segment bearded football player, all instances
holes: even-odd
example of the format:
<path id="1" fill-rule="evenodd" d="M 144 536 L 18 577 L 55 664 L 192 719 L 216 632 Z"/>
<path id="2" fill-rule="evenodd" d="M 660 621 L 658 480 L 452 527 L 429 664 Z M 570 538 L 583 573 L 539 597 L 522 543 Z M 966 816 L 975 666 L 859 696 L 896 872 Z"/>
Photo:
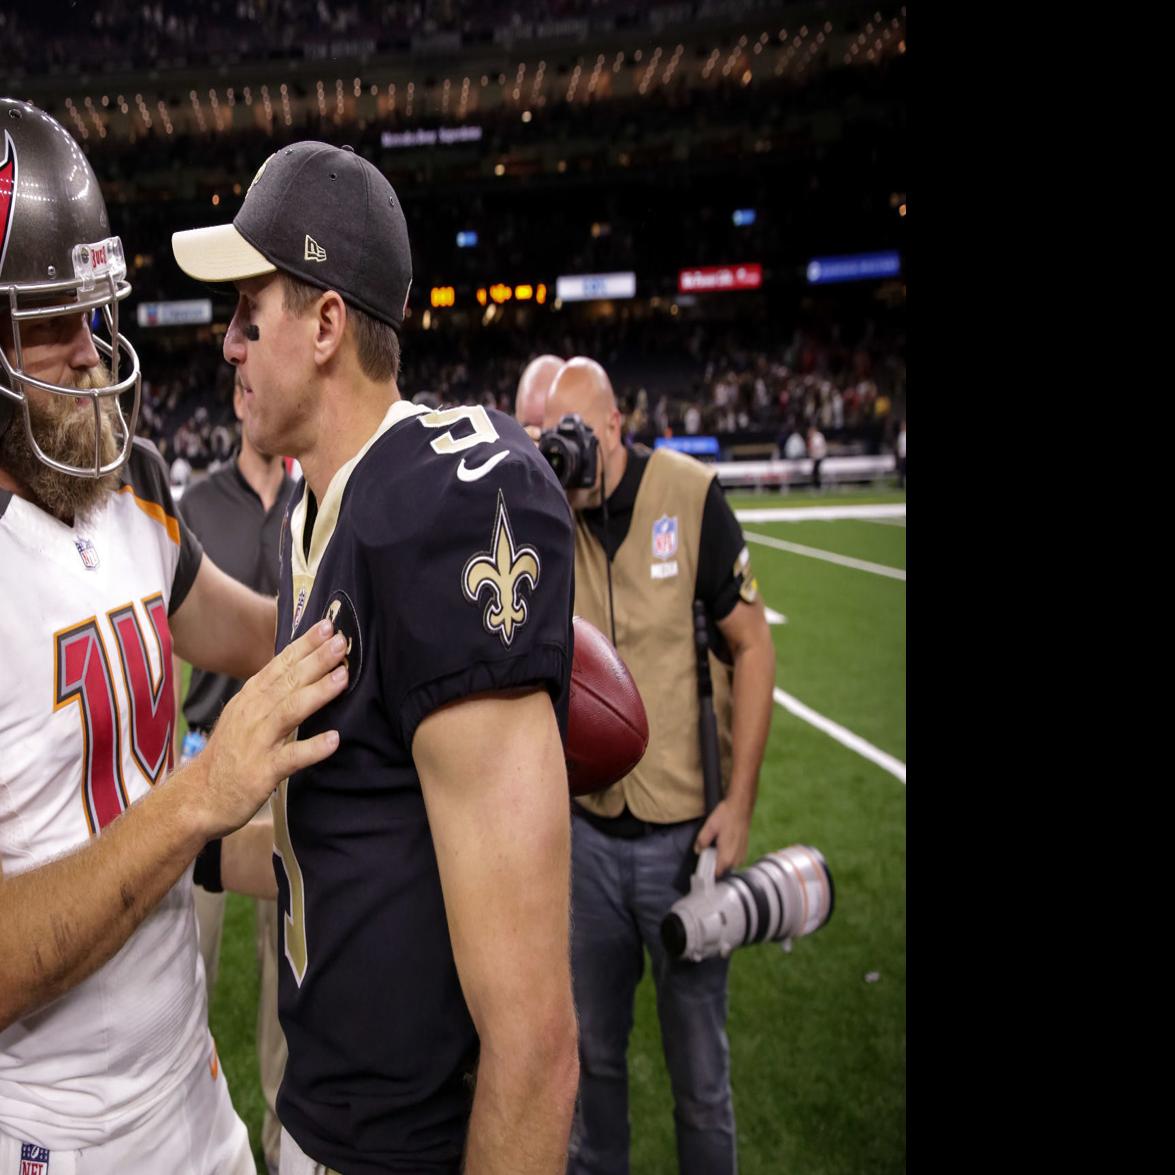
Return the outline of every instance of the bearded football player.
<path id="1" fill-rule="evenodd" d="M 112 233 L 97 179 L 81 149 L 59 123 L 29 103 L 0 98 L 0 568 L 5 600 L 0 632 L 0 1169 L 232 1175 L 254 1171 L 246 1130 L 233 1109 L 209 1031 L 192 902 L 194 858 L 206 884 L 273 896 L 268 830 L 244 825 L 283 777 L 331 753 L 338 736 L 325 728 L 310 740 L 288 740 L 300 722 L 346 687 L 342 642 L 324 623 L 271 662 L 275 604 L 233 582 L 209 561 L 176 512 L 159 454 L 134 436 L 141 377 L 136 353 L 120 327 L 119 308 L 130 291 L 121 239 Z M 224 713 L 202 756 L 170 773 L 175 718 L 172 651 L 205 668 L 251 679 Z"/>

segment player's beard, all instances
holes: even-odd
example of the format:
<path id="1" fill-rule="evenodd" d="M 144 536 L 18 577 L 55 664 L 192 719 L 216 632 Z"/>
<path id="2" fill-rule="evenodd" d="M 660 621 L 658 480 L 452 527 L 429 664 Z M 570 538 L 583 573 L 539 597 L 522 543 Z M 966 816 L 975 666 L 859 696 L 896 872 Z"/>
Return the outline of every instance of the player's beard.
<path id="1" fill-rule="evenodd" d="M 0 466 L 22 483 L 40 506 L 64 522 L 83 520 L 94 514 L 119 482 L 117 472 L 92 478 L 58 472 L 39 460 L 28 438 L 20 412 L 15 414 L 0 441 Z M 96 417 L 91 403 L 79 403 L 66 395 L 49 395 L 27 403 L 33 434 L 42 451 L 56 461 L 82 468 L 94 466 Z M 99 402 L 99 454 L 103 466 L 116 459 L 120 446 L 115 434 L 116 405 L 108 398 Z M 80 389 L 105 387 L 110 385 L 109 374 L 100 366 L 75 376 L 72 386 Z"/>

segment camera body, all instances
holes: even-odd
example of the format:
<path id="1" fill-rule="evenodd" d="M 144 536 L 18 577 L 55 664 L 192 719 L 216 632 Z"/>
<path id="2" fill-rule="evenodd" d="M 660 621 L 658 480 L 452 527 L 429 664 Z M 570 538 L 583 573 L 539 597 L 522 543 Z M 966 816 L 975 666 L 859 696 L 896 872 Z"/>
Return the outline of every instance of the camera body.
<path id="1" fill-rule="evenodd" d="M 563 415 L 554 429 L 541 432 L 538 443 L 539 451 L 548 462 L 565 490 L 590 489 L 594 487 L 597 471 L 599 447 L 597 437 L 576 412 Z"/>
<path id="2" fill-rule="evenodd" d="M 796 844 L 764 856 L 745 870 L 732 872 L 721 880 L 715 881 L 716 850 L 712 845 L 703 851 L 691 880 L 689 894 L 675 903 L 661 923 L 662 944 L 672 958 L 696 961 L 715 956 L 727 957 L 737 947 L 763 941 L 778 941 L 788 951 L 793 939 L 812 933 L 828 923 L 835 901 L 831 875 L 821 852 L 809 846 Z"/>

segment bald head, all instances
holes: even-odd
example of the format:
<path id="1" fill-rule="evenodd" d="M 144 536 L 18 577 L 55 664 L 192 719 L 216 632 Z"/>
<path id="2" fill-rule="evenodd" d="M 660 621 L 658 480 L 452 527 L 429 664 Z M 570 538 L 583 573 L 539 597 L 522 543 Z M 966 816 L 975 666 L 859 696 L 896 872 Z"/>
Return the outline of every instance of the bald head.
<path id="1" fill-rule="evenodd" d="M 610 412 L 616 410 L 616 401 L 609 377 L 600 364 L 587 357 L 574 357 L 560 368 L 553 382 L 544 414 L 544 428 L 552 427 L 566 412 L 578 412 L 590 425 L 593 418 L 604 418 Z"/>
<path id="2" fill-rule="evenodd" d="M 575 357 L 562 366 L 557 374 L 547 399 L 542 422 L 544 430 L 554 428 L 564 414 L 577 412 L 599 441 L 601 465 L 609 494 L 617 484 L 626 464 L 627 454 L 623 444 L 621 420 L 610 379 L 600 364 L 586 357 Z M 599 501 L 598 483 L 597 490 L 580 498 L 572 498 L 572 504 L 576 508 Z"/>
<path id="3" fill-rule="evenodd" d="M 515 417 L 523 425 L 538 428 L 542 423 L 545 405 L 549 390 L 558 372 L 563 365 L 563 359 L 551 354 L 544 354 L 532 360 L 524 370 L 518 384 L 515 405 Z"/>

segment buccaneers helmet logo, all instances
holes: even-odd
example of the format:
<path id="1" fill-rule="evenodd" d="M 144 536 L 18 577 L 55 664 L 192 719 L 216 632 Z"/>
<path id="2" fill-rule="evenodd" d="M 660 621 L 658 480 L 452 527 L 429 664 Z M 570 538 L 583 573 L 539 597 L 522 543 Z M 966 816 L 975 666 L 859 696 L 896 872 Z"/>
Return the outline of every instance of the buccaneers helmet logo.
<path id="1" fill-rule="evenodd" d="M 529 582 L 531 593 L 538 585 L 540 574 L 539 553 L 531 546 L 516 547 L 503 496 L 499 489 L 493 537 L 490 551 L 474 555 L 465 564 L 462 575 L 462 585 L 465 596 L 472 603 L 476 603 L 486 587 L 490 593 L 483 616 L 483 624 L 488 632 L 498 634 L 506 646 L 510 646 L 516 629 L 525 623 L 528 615 L 527 603 L 521 594 L 522 585 Z"/>
<path id="2" fill-rule="evenodd" d="M 4 134 L 4 156 L 0 164 L 0 275 L 2 275 L 11 226 L 15 211 L 15 196 L 17 176 L 17 161 L 15 147 L 7 130 Z"/>

